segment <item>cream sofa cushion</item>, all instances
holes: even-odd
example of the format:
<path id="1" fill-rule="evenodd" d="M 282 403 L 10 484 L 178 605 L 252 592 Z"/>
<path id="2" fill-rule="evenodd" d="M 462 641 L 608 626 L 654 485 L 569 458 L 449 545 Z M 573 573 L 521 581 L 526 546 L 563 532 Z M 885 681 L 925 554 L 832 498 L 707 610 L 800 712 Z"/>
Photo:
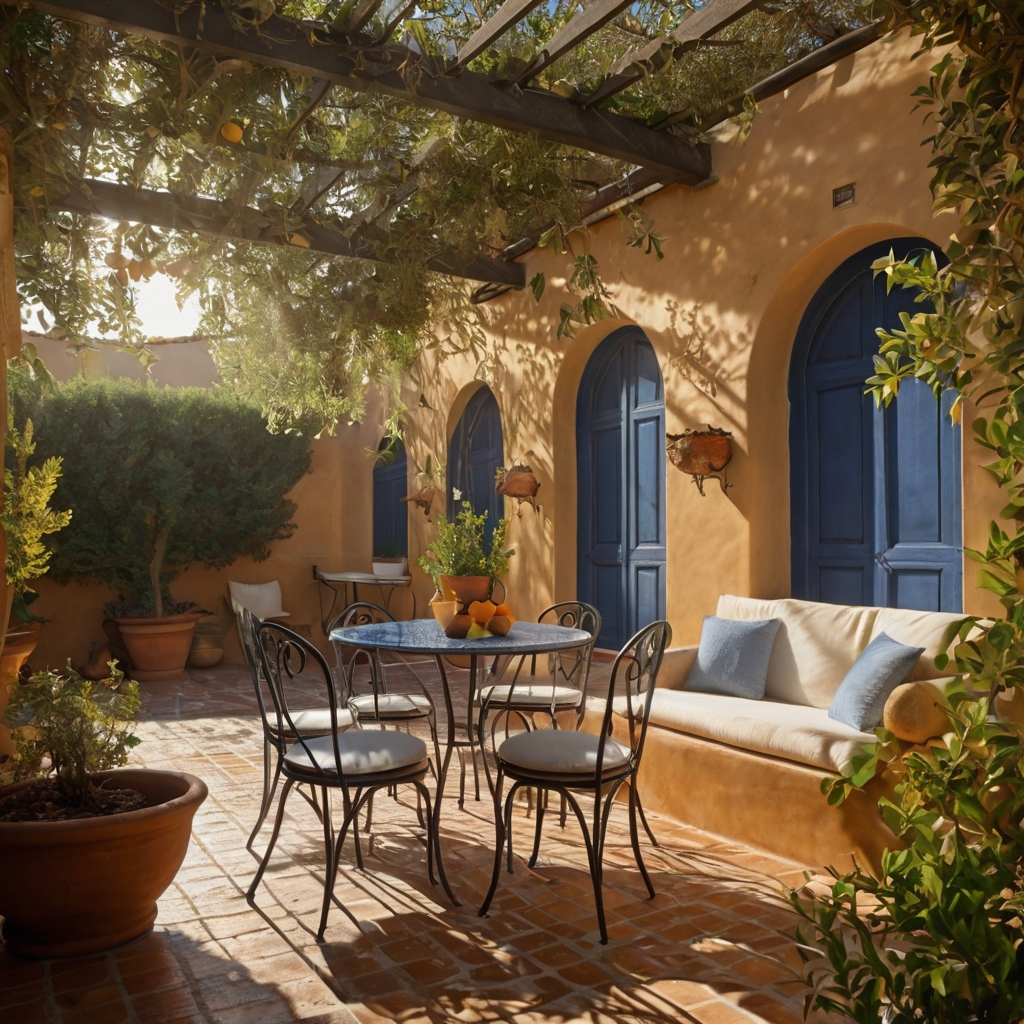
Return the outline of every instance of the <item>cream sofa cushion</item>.
<path id="1" fill-rule="evenodd" d="M 723 618 L 750 620 L 778 618 L 783 622 L 776 635 L 768 670 L 765 699 L 827 710 L 845 675 L 872 638 L 875 622 L 880 609 L 872 607 L 853 607 L 789 599 L 768 600 L 721 595 L 716 613 Z"/>
<path id="2" fill-rule="evenodd" d="M 657 689 L 653 697 L 650 724 L 704 738 L 750 751 L 757 752 L 835 772 L 842 772 L 864 745 L 876 741 L 874 734 L 861 732 L 828 718 L 827 710 L 765 699 L 756 701 L 744 698 L 675 690 Z"/>
<path id="3" fill-rule="evenodd" d="M 884 631 L 893 639 L 907 645 L 926 648 L 909 680 L 916 681 L 943 678 L 949 673 L 949 667 L 943 670 L 936 668 L 934 658 L 945 650 L 942 641 L 946 631 L 951 624 L 961 622 L 966 616 L 962 613 L 925 612 L 903 609 L 879 608 L 872 631 L 871 639 Z"/>

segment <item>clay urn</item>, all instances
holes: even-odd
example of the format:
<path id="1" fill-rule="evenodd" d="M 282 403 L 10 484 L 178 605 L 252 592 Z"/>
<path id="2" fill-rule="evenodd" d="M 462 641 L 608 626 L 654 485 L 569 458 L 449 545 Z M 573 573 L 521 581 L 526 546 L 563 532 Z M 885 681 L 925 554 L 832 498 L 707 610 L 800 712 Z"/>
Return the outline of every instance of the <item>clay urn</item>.
<path id="1" fill-rule="evenodd" d="M 122 640 L 129 656 L 131 667 L 128 673 L 133 679 L 144 682 L 174 679 L 183 675 L 192 644 L 196 623 L 207 614 L 203 612 L 190 612 L 159 618 L 119 618 L 115 620 Z"/>

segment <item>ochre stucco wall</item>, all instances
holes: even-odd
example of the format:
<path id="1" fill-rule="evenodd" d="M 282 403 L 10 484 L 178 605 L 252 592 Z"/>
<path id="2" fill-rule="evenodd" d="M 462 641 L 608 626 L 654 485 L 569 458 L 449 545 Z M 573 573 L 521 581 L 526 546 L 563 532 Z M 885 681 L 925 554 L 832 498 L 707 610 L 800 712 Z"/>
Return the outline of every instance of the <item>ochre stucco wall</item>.
<path id="1" fill-rule="evenodd" d="M 637 323 L 653 344 L 664 376 L 668 432 L 710 423 L 734 432 L 734 452 L 727 495 L 711 480 L 702 499 L 688 477 L 667 467 L 667 609 L 678 644 L 697 641 L 702 615 L 713 611 L 722 591 L 768 597 L 790 593 L 788 410 L 786 387 L 791 348 L 801 316 L 815 291 L 843 260 L 865 246 L 890 237 L 920 235 L 942 246 L 956 226 L 953 216 L 932 217 L 925 126 L 910 94 L 927 78 L 927 62 L 910 60 L 914 43 L 900 39 L 874 45 L 763 104 L 745 145 L 732 142 L 728 129 L 713 146 L 716 183 L 698 191 L 672 185 L 644 203 L 665 240 L 663 262 L 629 247 L 615 217 L 592 227 L 589 240 L 620 316 L 583 329 L 572 341 L 555 339 L 568 258 L 545 250 L 527 255 L 527 278 L 543 270 L 548 286 L 539 305 L 528 291 L 508 294 L 481 307 L 485 323 L 483 343 L 469 352 L 455 340 L 425 353 L 406 390 L 410 493 L 421 486 L 416 470 L 442 461 L 458 418 L 474 390 L 486 382 L 495 393 L 502 415 L 506 460 L 527 455 L 541 483 L 538 513 L 524 505 L 522 518 L 513 517 L 509 538 L 517 550 L 507 585 L 518 615 L 531 618 L 551 601 L 575 597 L 576 563 L 575 409 L 577 388 L 588 358 L 603 338 L 622 324 Z M 372 461 L 365 451 L 380 439 L 372 408 L 364 421 L 314 443 L 314 471 L 295 488 L 298 530 L 263 564 L 241 561 L 220 573 L 193 567 L 175 586 L 175 594 L 226 615 L 226 580 L 281 580 L 285 606 L 322 641 L 312 567 L 369 570 L 372 532 Z M 111 596 L 98 587 L 59 587 L 43 581 L 39 609 L 51 619 L 34 664 L 82 658 L 99 638 L 102 605 Z M 1001 505 L 997 487 L 978 467 L 983 460 L 967 429 L 964 440 L 964 545 L 984 546 L 988 524 Z M 410 562 L 425 550 L 434 529 L 419 509 L 409 506 Z M 977 612 L 992 609 L 968 560 L 965 569 L 965 609 Z M 831 189 L 856 181 L 856 205 L 832 211 Z M 425 574 L 413 568 L 421 615 L 433 589 Z M 238 661 L 237 644 L 230 635 L 227 658 Z M 434 499 L 433 516 L 444 508 L 444 495 Z M 588 241 L 576 236 L 578 252 Z"/>
<path id="2" fill-rule="evenodd" d="M 698 191 L 675 185 L 647 199 L 644 206 L 665 238 L 663 262 L 629 247 L 615 217 L 592 227 L 589 240 L 621 317 L 590 326 L 568 341 L 555 337 L 568 257 L 537 250 L 527 256 L 527 279 L 543 270 L 548 287 L 539 305 L 528 291 L 508 294 L 486 305 L 487 337 L 482 356 L 425 354 L 417 388 L 409 392 L 408 444 L 422 465 L 429 450 L 437 462 L 471 391 L 486 381 L 501 408 L 507 460 L 526 451 L 541 483 L 539 515 L 526 508 L 509 533 L 517 550 L 508 584 L 518 614 L 532 617 L 549 601 L 574 597 L 576 576 L 575 411 L 577 388 L 588 358 L 603 338 L 626 322 L 640 325 L 656 350 L 665 382 L 667 431 L 712 424 L 734 432 L 734 453 L 727 495 L 712 481 L 702 499 L 688 477 L 668 465 L 667 610 L 678 643 L 697 641 L 702 615 L 713 611 L 720 592 L 780 597 L 790 589 L 788 406 L 786 388 L 791 348 L 802 314 L 818 287 L 844 259 L 873 242 L 916 234 L 943 245 L 956 226 L 953 216 L 932 217 L 926 128 L 910 94 L 928 75 L 925 61 L 910 61 L 914 43 L 901 39 L 874 45 L 763 104 L 746 144 L 733 143 L 727 130 L 713 147 L 717 183 Z M 967 430 L 964 442 L 965 545 L 980 546 L 1000 502 L 994 483 L 978 468 L 980 452 Z M 991 608 L 969 561 L 965 571 L 965 608 L 973 612 Z M 415 556 L 429 543 L 430 528 L 421 515 L 410 518 L 410 555 Z M 832 211 L 832 188 L 856 181 L 856 205 Z M 418 579 L 421 596 L 429 596 L 429 581 Z M 576 252 L 589 241 L 576 235 Z"/>

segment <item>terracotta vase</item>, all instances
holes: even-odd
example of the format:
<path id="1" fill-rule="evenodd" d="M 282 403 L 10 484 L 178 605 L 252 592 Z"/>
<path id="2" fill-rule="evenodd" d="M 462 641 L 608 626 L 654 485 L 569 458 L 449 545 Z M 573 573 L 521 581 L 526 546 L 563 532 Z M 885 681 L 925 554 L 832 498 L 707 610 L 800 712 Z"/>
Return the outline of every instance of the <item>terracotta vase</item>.
<path id="1" fill-rule="evenodd" d="M 223 647 L 224 627 L 214 619 L 210 621 L 201 621 L 196 624 L 193 638 L 186 663 L 188 667 L 201 668 L 208 668 L 219 664 L 224 655 Z"/>
<path id="2" fill-rule="evenodd" d="M 10 953 L 41 958 L 75 956 L 107 950 L 139 937 L 151 929 L 157 914 L 156 901 L 169 886 L 185 858 L 194 814 L 209 792 L 201 779 L 182 773 L 123 768 L 97 777 L 115 779 L 119 786 L 141 791 L 150 805 L 139 810 L 102 817 L 59 822 L 0 822 L 0 915 L 4 917 L 3 936 Z M 0 790 L 1 796 L 26 783 Z"/>
<path id="3" fill-rule="evenodd" d="M 493 584 L 490 576 L 451 576 L 443 575 L 439 577 L 443 587 L 454 593 L 456 599 L 462 606 L 467 606 L 474 601 L 484 601 L 490 596 Z"/>
<path id="4" fill-rule="evenodd" d="M 442 630 L 446 628 L 458 611 L 458 601 L 454 599 L 446 600 L 440 593 L 436 593 L 430 602 L 430 607 L 436 620 L 441 626 Z"/>
<path id="5" fill-rule="evenodd" d="M 157 681 L 178 678 L 183 674 L 192 643 L 196 622 L 205 615 L 201 612 L 155 618 L 117 618 L 115 621 L 130 658 L 131 666 L 128 675 L 141 682 Z"/>
<path id="6" fill-rule="evenodd" d="M 42 623 L 35 622 L 19 626 L 7 632 L 0 658 L 0 723 L 7 707 L 11 691 L 23 666 L 38 644 Z M 14 754 L 14 745 L 10 737 L 10 730 L 5 726 L 0 724 L 0 754 Z"/>

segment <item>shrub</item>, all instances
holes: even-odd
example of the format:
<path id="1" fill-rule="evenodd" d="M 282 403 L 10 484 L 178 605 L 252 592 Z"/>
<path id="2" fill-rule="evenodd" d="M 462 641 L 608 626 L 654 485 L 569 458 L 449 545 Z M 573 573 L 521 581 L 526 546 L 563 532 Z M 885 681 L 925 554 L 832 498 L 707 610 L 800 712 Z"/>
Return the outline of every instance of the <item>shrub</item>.
<path id="1" fill-rule="evenodd" d="M 297 506 L 285 496 L 310 467 L 309 440 L 296 433 L 272 435 L 257 408 L 219 389 L 175 389 L 128 381 L 77 378 L 41 399 L 34 413 L 39 458 L 62 457 L 64 474 L 58 483 L 57 500 L 75 511 L 71 525 L 57 536 L 51 574 L 57 581 L 99 580 L 122 593 L 122 603 L 108 609 L 115 614 L 164 615 L 182 609 L 171 600 L 168 585 L 194 561 L 212 567 L 229 566 L 239 555 L 267 559 L 273 542 L 290 537 L 295 527 L 290 520 Z"/>
<path id="2" fill-rule="evenodd" d="M 11 728 L 16 750 L 12 765 L 1 772 L 0 782 L 36 777 L 44 779 L 52 777 L 62 799 L 71 807 L 88 807 L 94 796 L 93 774 L 126 764 L 130 750 L 141 741 L 132 733 L 131 723 L 141 704 L 136 683 L 124 680 L 122 673 L 114 671 L 109 679 L 95 682 L 84 679 L 69 667 L 63 674 L 46 670 L 17 685 L 13 690 L 4 720 Z"/>
<path id="3" fill-rule="evenodd" d="M 460 576 L 486 575 L 496 579 L 507 574 L 509 559 L 514 553 L 513 549 L 505 550 L 507 527 L 507 520 L 501 519 L 494 530 L 489 554 L 484 552 L 484 525 L 487 518 L 486 514 L 474 515 L 471 503 L 463 500 L 461 510 L 452 522 L 442 514 L 437 519 L 437 536 L 418 563 L 423 570 L 435 578 L 439 575 Z"/>

